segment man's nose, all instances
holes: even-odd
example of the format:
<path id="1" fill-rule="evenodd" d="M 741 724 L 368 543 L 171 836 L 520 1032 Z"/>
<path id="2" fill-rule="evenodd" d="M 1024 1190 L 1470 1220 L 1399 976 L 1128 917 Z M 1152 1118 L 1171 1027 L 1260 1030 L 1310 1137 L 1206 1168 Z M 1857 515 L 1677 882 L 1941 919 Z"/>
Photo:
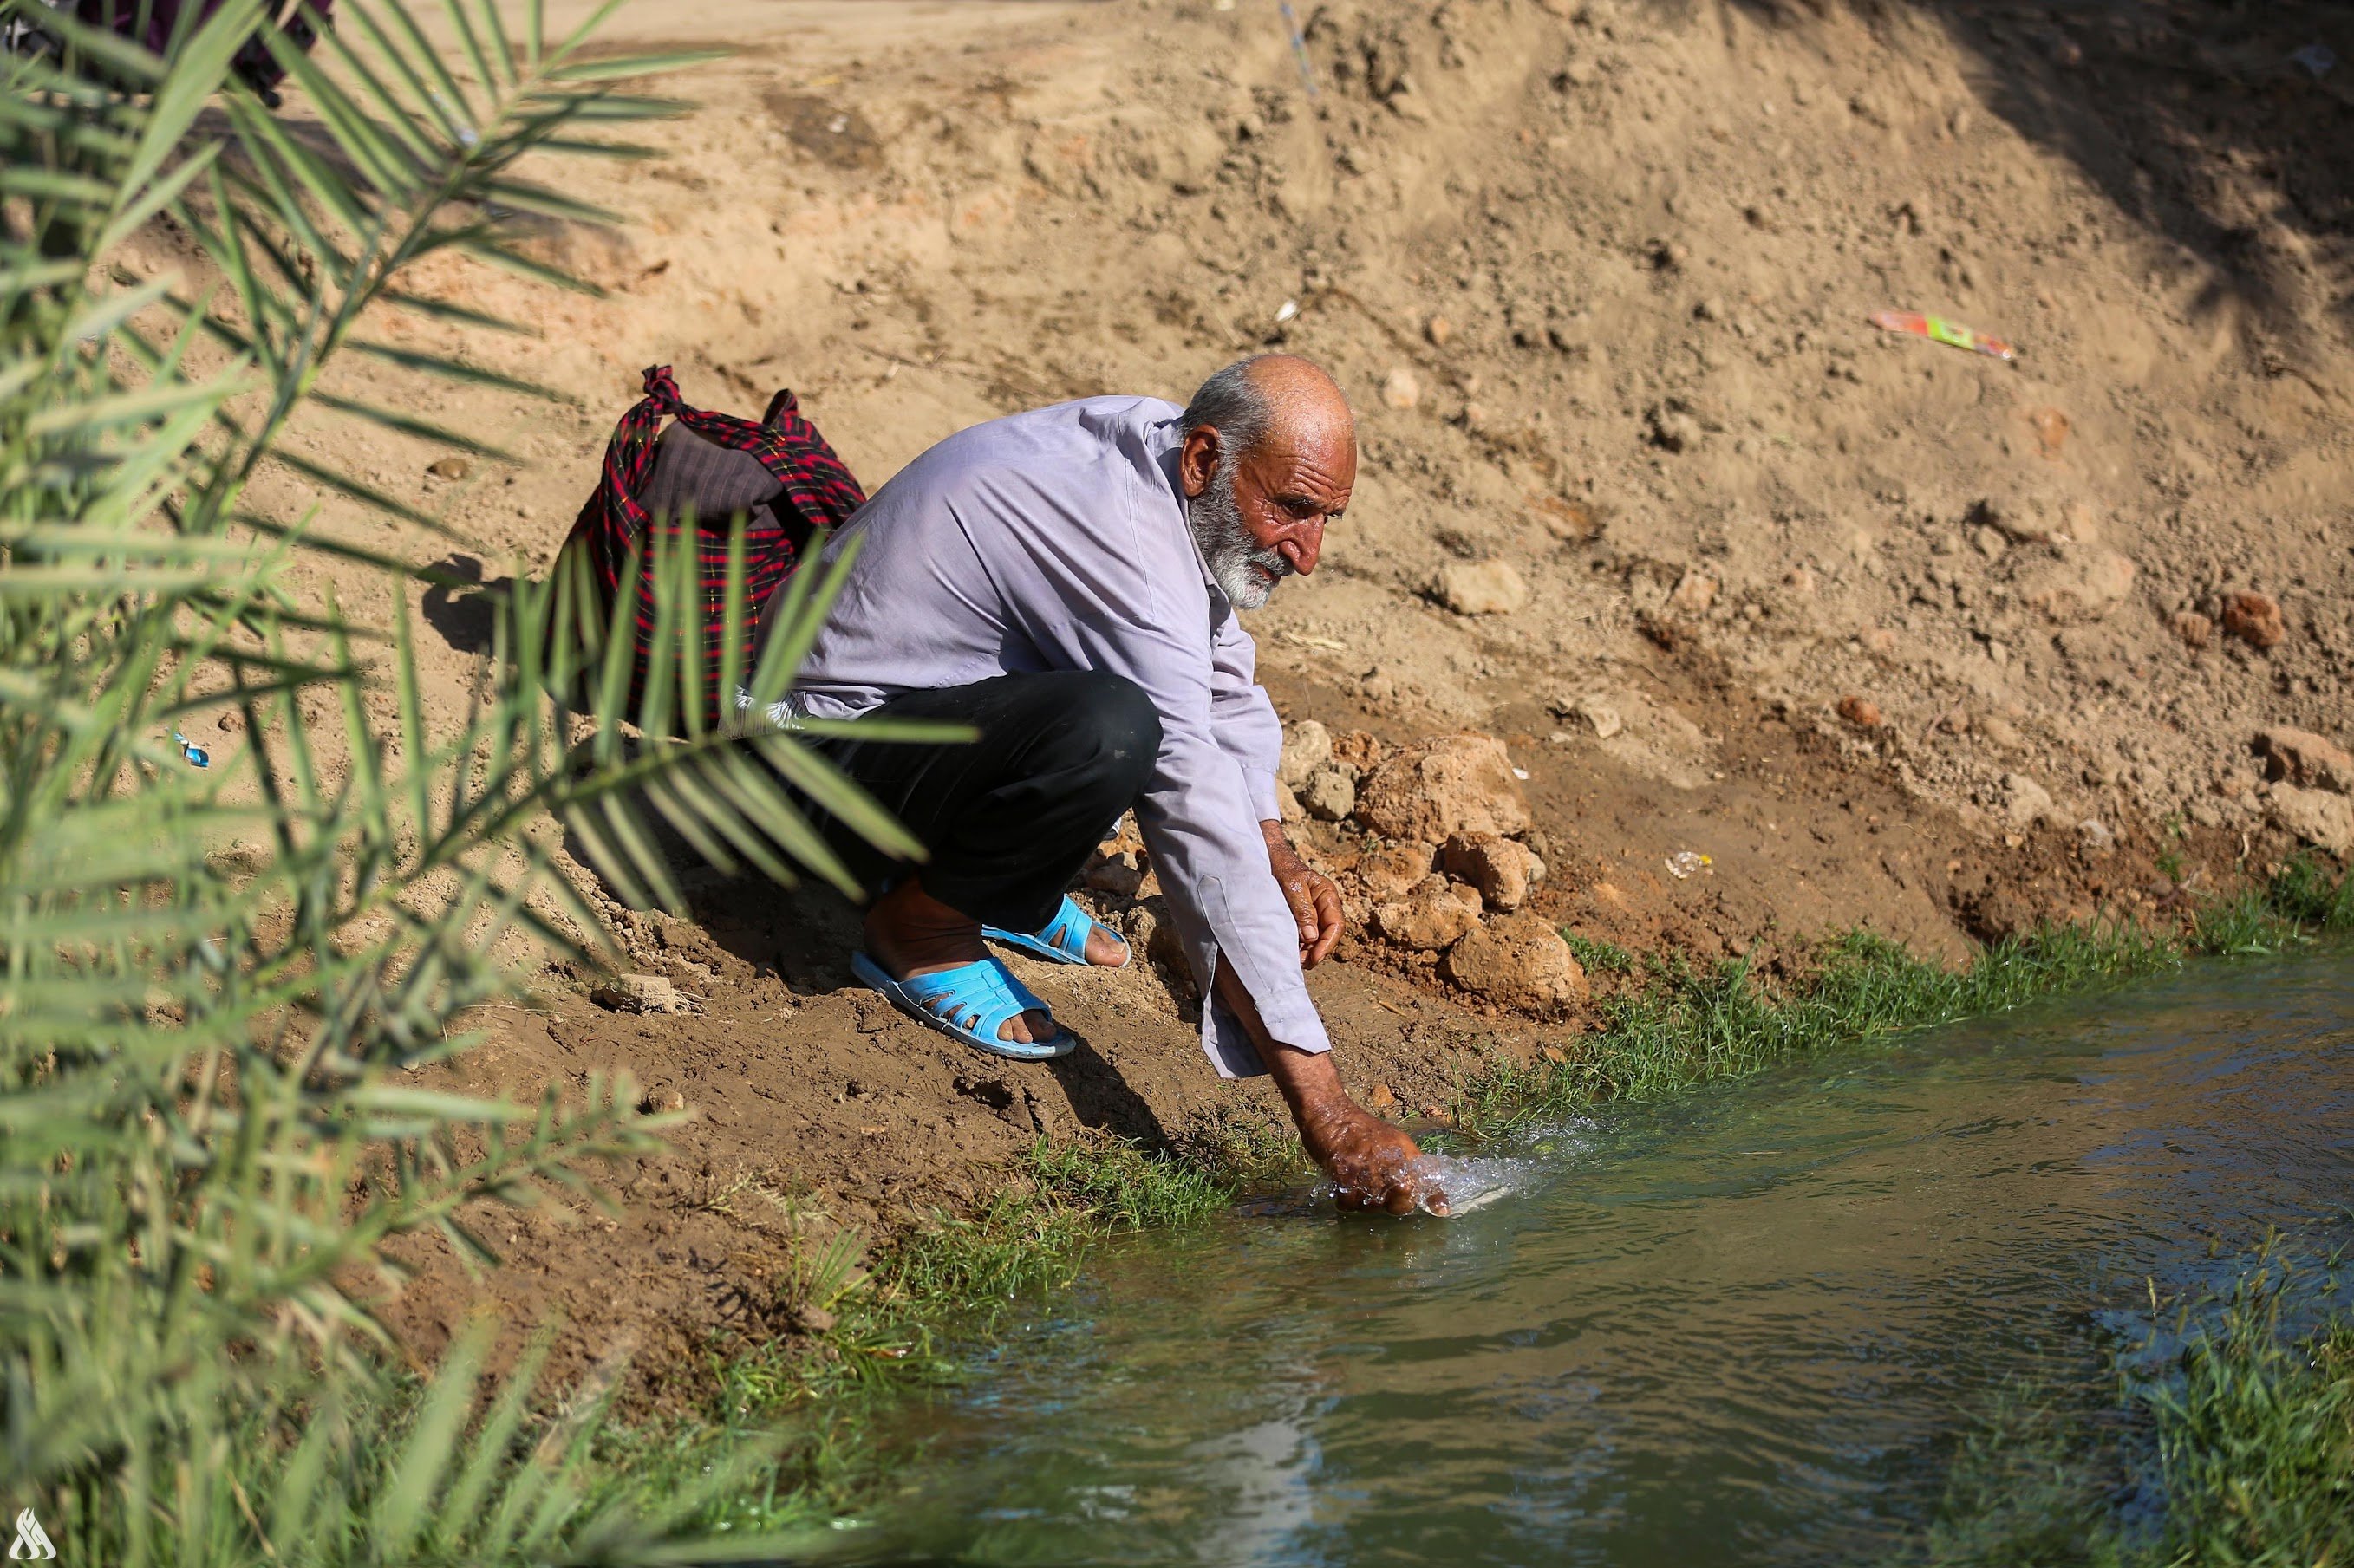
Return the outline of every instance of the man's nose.
<path id="1" fill-rule="evenodd" d="M 1277 545 L 1278 549 L 1296 575 L 1306 576 L 1314 570 L 1320 556 L 1324 526 L 1322 520 L 1319 519 L 1301 525 L 1287 534 Z"/>

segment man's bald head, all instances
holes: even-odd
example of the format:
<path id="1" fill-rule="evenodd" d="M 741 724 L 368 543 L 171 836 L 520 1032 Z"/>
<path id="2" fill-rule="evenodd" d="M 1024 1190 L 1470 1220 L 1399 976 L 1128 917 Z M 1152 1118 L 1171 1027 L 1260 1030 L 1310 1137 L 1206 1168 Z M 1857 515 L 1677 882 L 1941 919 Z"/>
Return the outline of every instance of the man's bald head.
<path id="1" fill-rule="evenodd" d="M 1186 432 L 1207 427 L 1220 432 L 1229 449 L 1239 455 L 1273 435 L 1294 444 L 1339 440 L 1353 446 L 1353 418 L 1341 388 L 1323 369 L 1301 355 L 1268 354 L 1235 361 L 1213 375 L 1198 388 L 1184 415 Z"/>
<path id="2" fill-rule="evenodd" d="M 1344 510 L 1353 485 L 1356 458 L 1352 417 L 1340 387 L 1320 367 L 1296 355 L 1266 355 L 1231 364 L 1205 381 L 1187 408 L 1178 468 L 1196 539 L 1214 577 L 1239 609 L 1257 609 L 1283 577 L 1314 570 L 1325 524 Z"/>

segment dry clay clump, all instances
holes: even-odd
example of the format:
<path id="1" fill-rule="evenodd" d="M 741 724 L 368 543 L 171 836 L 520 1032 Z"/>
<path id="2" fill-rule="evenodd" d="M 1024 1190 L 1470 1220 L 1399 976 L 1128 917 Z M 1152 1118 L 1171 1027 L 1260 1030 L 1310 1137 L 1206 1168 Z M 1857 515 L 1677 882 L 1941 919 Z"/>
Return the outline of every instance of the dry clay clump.
<path id="1" fill-rule="evenodd" d="M 2327 737 L 2313 732 L 2287 726 L 2275 726 L 2258 733 L 2252 748 L 2264 761 L 2270 780 L 2269 807 L 2274 821 L 2285 831 L 2343 859 L 2354 855 L 2354 755 Z"/>
<path id="2" fill-rule="evenodd" d="M 1375 940 L 1409 952 L 1439 955 L 1440 970 L 1453 984 L 1499 1005 L 1526 1012 L 1552 1012 L 1586 996 L 1585 976 L 1552 924 L 1522 910 L 1547 871 L 1541 858 L 1522 841 L 1532 821 L 1511 759 L 1500 741 L 1477 734 L 1430 736 L 1393 750 L 1364 731 L 1335 736 L 1312 719 L 1288 726 L 1281 778 L 1311 816 L 1355 823 L 1378 841 L 1343 870 L 1363 927 Z"/>

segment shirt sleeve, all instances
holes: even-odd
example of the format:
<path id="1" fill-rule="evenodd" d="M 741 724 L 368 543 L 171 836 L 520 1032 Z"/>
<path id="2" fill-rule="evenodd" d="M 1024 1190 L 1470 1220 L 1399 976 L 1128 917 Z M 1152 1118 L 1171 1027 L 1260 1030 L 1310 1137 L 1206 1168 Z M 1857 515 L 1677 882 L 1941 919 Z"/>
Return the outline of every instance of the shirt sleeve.
<path id="1" fill-rule="evenodd" d="M 1243 768 L 1254 810 L 1261 822 L 1280 819 L 1277 783 L 1283 740 L 1281 724 L 1266 690 L 1255 682 L 1255 643 L 1229 609 L 1219 622 L 1211 644 L 1213 677 L 1212 708 L 1214 736 L 1219 744 Z"/>
<path id="2" fill-rule="evenodd" d="M 1175 924 L 1204 995 L 1203 1047 L 1223 1077 L 1250 1076 L 1266 1070 L 1240 1022 L 1216 1001 L 1213 985 L 1222 958 L 1247 991 L 1273 1040 L 1320 1054 L 1331 1044 L 1300 969 L 1297 924 L 1270 870 L 1256 787 L 1245 763 L 1219 739 L 1221 681 L 1209 619 L 1212 601 L 1189 537 L 1153 527 L 1138 488 L 1129 487 L 1120 516 L 1063 517 L 1059 527 L 1023 530 L 989 567 L 1047 666 L 1109 671 L 1133 680 L 1151 700 L 1163 730 L 1154 768 L 1135 810 Z M 991 514 L 1030 517 L 1071 508 L 1071 500 L 1018 472 L 1002 470 L 980 481 Z M 1267 736 L 1279 752 L 1279 729 L 1263 694 L 1230 705 L 1255 733 L 1246 748 L 1266 765 L 1267 802 L 1272 804 L 1273 768 Z"/>

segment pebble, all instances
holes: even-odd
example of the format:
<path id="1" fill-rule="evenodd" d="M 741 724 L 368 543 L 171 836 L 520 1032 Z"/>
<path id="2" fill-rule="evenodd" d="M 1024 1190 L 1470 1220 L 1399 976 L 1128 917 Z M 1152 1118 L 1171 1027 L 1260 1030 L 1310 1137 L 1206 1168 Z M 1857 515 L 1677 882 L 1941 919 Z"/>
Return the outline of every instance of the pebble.
<path id="1" fill-rule="evenodd" d="M 1400 366 L 1392 368 L 1385 376 L 1381 391 L 1382 401 L 1390 408 L 1400 411 L 1411 410 L 1419 404 L 1422 387 L 1411 367 Z"/>
<path id="2" fill-rule="evenodd" d="M 630 973 L 615 977 L 610 982 L 597 987 L 590 991 L 590 1001 L 611 1011 L 647 1014 L 668 1014 L 686 1012 L 686 1001 L 669 979 L 661 976 Z"/>
<path id="3" fill-rule="evenodd" d="M 1525 606 L 1530 594 L 1526 583 L 1509 563 L 1493 559 L 1480 562 L 1452 563 L 1439 570 L 1435 585 L 1436 597 L 1448 609 L 1460 615 L 1470 616 L 1513 613 Z"/>
<path id="4" fill-rule="evenodd" d="M 1694 617 L 1704 616 L 1716 601 L 1721 585 L 1715 577 L 1688 569 L 1679 579 L 1669 598 L 1670 606 L 1680 614 Z"/>
<path id="5" fill-rule="evenodd" d="M 2354 793 L 2354 756 L 2324 736 L 2292 726 L 2273 726 L 2256 735 L 2252 749 L 2264 760 L 2267 779 L 2302 788 L 2317 788 L 2346 794 Z"/>
<path id="6" fill-rule="evenodd" d="M 450 481 L 461 480 L 469 476 L 472 471 L 472 464 L 465 459 L 452 456 L 438 460 L 427 466 L 426 472 L 430 476 Z"/>
<path id="7" fill-rule="evenodd" d="M 1286 724 L 1278 774 L 1279 781 L 1298 791 L 1333 759 L 1333 741 L 1329 727 L 1315 719 L 1303 719 Z"/>
<path id="8" fill-rule="evenodd" d="M 2168 620 L 2168 629 L 2189 649 L 2200 650 L 2210 646 L 2215 625 L 2207 615 L 2186 609 L 2174 612 Z"/>
<path id="9" fill-rule="evenodd" d="M 2018 586 L 2021 599 L 2053 620 L 2099 619 L 2128 596 L 2137 574 L 2133 561 L 2107 546 L 2074 546 L 2067 547 L 2059 557 L 2023 577 Z"/>
<path id="10" fill-rule="evenodd" d="M 2285 639 L 2285 626 L 2279 606 L 2271 597 L 2257 592 L 2242 592 L 2230 596 L 2223 607 L 2221 624 L 2224 631 L 2258 651 L 2271 650 Z"/>
<path id="11" fill-rule="evenodd" d="M 2052 814 L 2054 809 L 2053 798 L 2043 786 L 2023 774 L 2013 772 L 2005 776 L 2003 782 L 2005 814 L 2013 826 L 2022 828 L 2031 825 Z"/>
<path id="12" fill-rule="evenodd" d="M 1837 712 L 1841 719 L 1858 729 L 1878 729 L 1884 722 L 1884 715 L 1877 704 L 1859 694 L 1850 694 L 1842 697 L 1837 705 Z"/>
<path id="13" fill-rule="evenodd" d="M 1299 794 L 1300 803 L 1310 815 L 1325 821 L 1341 821 L 1348 818 L 1355 809 L 1356 787 L 1348 775 L 1336 768 L 1329 768 L 1311 778 Z"/>
<path id="14" fill-rule="evenodd" d="M 1624 730 L 1624 720 L 1619 712 L 1607 700 L 1597 694 L 1590 694 L 1573 699 L 1557 697 L 1551 705 L 1551 712 L 1564 717 L 1576 716 L 1585 720 L 1597 739 L 1608 739 Z M 1564 732 L 1557 737 L 1564 741 L 1574 737 Z"/>
<path id="15" fill-rule="evenodd" d="M 1445 348 L 1450 341 L 1454 331 L 1452 324 L 1444 314 L 1434 313 L 1426 322 L 1425 332 L 1427 340 L 1435 346 Z"/>

